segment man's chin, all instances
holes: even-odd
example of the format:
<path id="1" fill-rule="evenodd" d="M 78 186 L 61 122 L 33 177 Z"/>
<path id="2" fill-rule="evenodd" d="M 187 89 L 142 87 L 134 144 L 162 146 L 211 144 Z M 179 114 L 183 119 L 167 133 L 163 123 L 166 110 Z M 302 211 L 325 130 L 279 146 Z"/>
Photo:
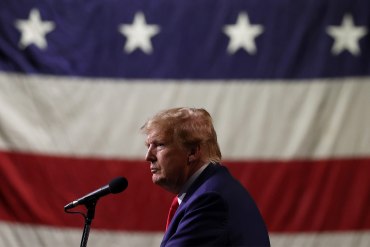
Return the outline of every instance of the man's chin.
<path id="1" fill-rule="evenodd" d="M 166 191 L 173 192 L 173 189 L 167 184 L 165 179 L 155 175 L 156 174 L 153 174 L 152 179 L 152 181 L 154 184 L 159 186 L 166 190 Z"/>
<path id="2" fill-rule="evenodd" d="M 162 178 L 157 174 L 153 174 L 152 177 L 152 182 L 157 185 L 161 185 L 163 182 L 163 178 Z"/>

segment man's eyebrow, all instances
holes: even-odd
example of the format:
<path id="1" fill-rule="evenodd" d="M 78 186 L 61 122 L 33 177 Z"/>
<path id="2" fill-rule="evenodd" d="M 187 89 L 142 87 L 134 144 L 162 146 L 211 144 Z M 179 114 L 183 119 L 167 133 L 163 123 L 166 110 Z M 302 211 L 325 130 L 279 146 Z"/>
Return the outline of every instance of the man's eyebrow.
<path id="1" fill-rule="evenodd" d="M 148 139 L 145 140 L 145 144 L 156 143 L 165 141 L 162 139 L 165 139 L 158 136 L 153 136 L 155 137 L 152 137 Z"/>

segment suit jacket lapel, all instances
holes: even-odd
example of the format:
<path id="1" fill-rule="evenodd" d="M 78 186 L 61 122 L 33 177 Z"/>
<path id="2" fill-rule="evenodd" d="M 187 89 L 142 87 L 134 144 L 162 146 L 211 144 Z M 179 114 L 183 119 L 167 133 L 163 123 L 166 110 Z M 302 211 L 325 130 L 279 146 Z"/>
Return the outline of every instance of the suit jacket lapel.
<path id="1" fill-rule="evenodd" d="M 188 189 L 185 196 L 175 214 L 173 217 L 172 222 L 176 221 L 176 219 L 183 206 L 185 205 L 188 200 L 201 185 L 211 176 L 220 169 L 218 169 L 218 164 L 214 164 L 210 163 Z M 161 246 L 165 246 L 166 243 L 170 237 L 174 234 L 175 230 L 176 229 L 173 229 L 174 225 L 171 223 L 166 231 L 162 241 Z"/>

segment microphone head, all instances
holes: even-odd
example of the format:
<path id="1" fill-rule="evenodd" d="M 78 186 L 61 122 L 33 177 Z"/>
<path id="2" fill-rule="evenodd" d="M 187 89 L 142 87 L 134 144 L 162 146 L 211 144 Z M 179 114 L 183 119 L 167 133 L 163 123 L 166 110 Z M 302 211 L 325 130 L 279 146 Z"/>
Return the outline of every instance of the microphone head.
<path id="1" fill-rule="evenodd" d="M 118 177 L 114 179 L 109 183 L 109 188 L 111 193 L 114 194 L 119 193 L 123 191 L 127 188 L 128 184 L 128 182 L 126 178 L 122 177 Z"/>

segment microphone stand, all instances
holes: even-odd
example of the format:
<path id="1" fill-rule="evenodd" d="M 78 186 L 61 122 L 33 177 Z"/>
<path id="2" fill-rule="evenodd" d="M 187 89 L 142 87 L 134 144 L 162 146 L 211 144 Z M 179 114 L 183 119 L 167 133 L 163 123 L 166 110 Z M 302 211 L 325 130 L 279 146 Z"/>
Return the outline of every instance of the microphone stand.
<path id="1" fill-rule="evenodd" d="M 95 213 L 95 209 L 97 201 L 98 200 L 94 200 L 85 205 L 87 209 L 87 213 L 88 214 L 84 215 L 85 222 L 82 237 L 80 247 L 86 247 L 87 245 L 88 237 L 89 239 L 90 228 L 93 218 L 94 220 Z"/>

